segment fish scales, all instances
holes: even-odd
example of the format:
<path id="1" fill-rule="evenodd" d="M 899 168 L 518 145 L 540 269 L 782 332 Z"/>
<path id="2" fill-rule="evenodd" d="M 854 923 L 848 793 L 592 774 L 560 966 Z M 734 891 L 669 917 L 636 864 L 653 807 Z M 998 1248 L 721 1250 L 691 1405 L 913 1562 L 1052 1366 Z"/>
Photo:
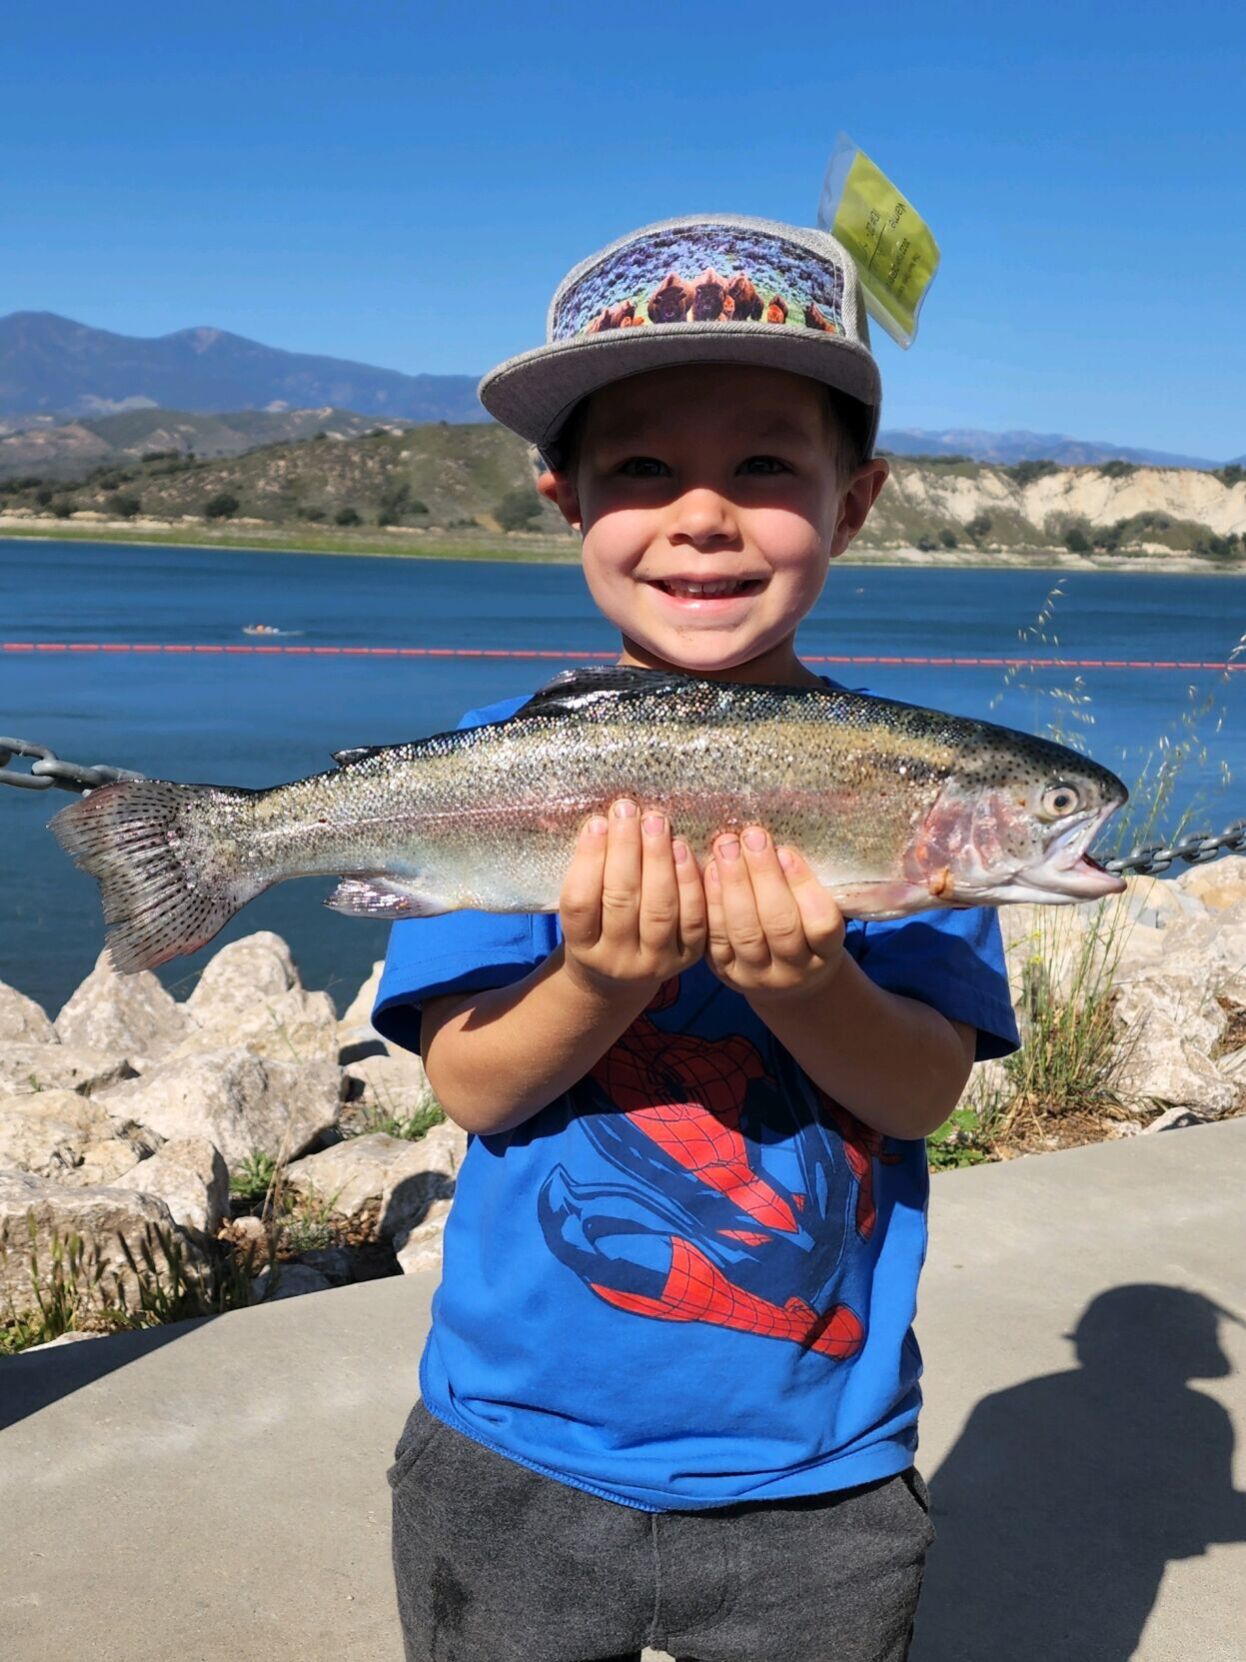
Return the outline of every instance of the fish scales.
<path id="1" fill-rule="evenodd" d="M 935 905 L 997 903 L 1014 898 L 1070 899 L 1108 890 L 1083 847 L 1126 794 L 1112 774 L 1057 744 L 982 723 L 839 689 L 758 687 L 618 668 L 560 676 L 509 720 L 402 744 L 342 753 L 337 769 L 260 792 L 148 782 L 103 787 L 57 817 L 53 826 L 72 855 L 102 881 L 115 961 L 136 968 L 199 945 L 256 892 L 290 876 L 336 874 L 344 879 L 329 903 L 347 912 L 397 917 L 468 908 L 554 911 L 581 824 L 621 795 L 663 812 L 702 860 L 719 832 L 757 821 L 801 851 L 847 912 L 890 917 Z M 179 885 L 188 895 L 185 928 L 176 922 Z"/>

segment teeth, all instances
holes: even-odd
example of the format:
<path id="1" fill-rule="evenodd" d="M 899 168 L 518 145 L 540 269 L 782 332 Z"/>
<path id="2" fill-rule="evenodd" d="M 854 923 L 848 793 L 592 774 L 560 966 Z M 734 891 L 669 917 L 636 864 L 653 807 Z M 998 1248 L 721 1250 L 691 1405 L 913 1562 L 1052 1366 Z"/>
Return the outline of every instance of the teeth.
<path id="1" fill-rule="evenodd" d="M 733 580 L 702 583 L 676 580 L 666 580 L 661 584 L 669 592 L 677 596 L 693 598 L 698 597 L 720 597 L 744 591 L 749 585 L 749 580 Z"/>

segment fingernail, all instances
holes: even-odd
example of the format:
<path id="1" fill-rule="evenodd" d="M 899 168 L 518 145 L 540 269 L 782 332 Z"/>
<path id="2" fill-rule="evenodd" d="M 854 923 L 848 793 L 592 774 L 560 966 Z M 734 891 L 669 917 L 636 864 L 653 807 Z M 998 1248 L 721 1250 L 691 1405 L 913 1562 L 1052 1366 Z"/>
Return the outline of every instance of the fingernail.
<path id="1" fill-rule="evenodd" d="M 673 856 L 675 863 L 681 865 L 688 862 L 689 857 L 689 851 L 687 845 L 681 840 L 675 840 L 672 846 Z"/>
<path id="2" fill-rule="evenodd" d="M 637 808 L 634 802 L 624 799 L 615 803 L 613 811 L 617 818 L 628 818 L 636 816 Z"/>
<path id="3" fill-rule="evenodd" d="M 751 851 L 758 852 L 766 848 L 768 840 L 766 832 L 757 826 L 746 830 L 743 836 L 744 845 Z"/>
<path id="4" fill-rule="evenodd" d="M 608 821 L 602 816 L 592 816 L 587 823 L 586 830 L 591 835 L 602 835 L 606 833 Z"/>
<path id="5" fill-rule="evenodd" d="M 722 858 L 728 861 L 737 861 L 740 856 L 740 845 L 738 839 L 734 837 L 730 837 L 721 840 L 716 846 L 716 853 Z"/>
<path id="6" fill-rule="evenodd" d="M 796 858 L 792 850 L 785 847 L 780 847 L 777 852 L 778 859 L 781 866 L 785 871 L 793 871 L 796 867 Z"/>
<path id="7" fill-rule="evenodd" d="M 645 816 L 642 820 L 643 830 L 650 835 L 659 835 L 666 829 L 666 821 L 664 815 L 652 813 Z"/>

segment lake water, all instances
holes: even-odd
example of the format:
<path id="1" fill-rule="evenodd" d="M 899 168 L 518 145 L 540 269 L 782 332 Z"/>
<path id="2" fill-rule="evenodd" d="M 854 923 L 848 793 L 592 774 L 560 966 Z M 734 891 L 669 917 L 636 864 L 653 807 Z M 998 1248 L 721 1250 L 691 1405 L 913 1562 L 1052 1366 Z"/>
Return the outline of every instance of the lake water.
<path id="1" fill-rule="evenodd" d="M 301 633 L 276 644 L 551 653 L 549 661 L 511 658 L 0 651 L 0 732 L 34 740 L 75 761 L 126 766 L 157 777 L 259 786 L 322 770 L 334 748 L 407 739 L 452 726 L 463 709 L 536 687 L 579 653 L 609 653 L 616 643 L 574 567 L 283 554 L 0 540 L 0 642 L 221 647 L 247 644 L 241 626 L 257 620 Z M 1237 577 L 1064 573 L 1050 622 L 1032 632 L 1058 574 L 1047 572 L 840 567 L 799 637 L 805 654 L 940 658 L 1035 657 L 1224 663 L 1246 631 L 1246 583 Z M 1192 714 L 1212 702 L 1197 724 L 1207 755 L 1192 757 L 1157 828 L 1165 833 L 1196 798 L 1198 827 L 1246 818 L 1246 673 L 1140 668 L 1006 671 L 998 666 L 898 664 L 827 665 L 846 685 L 1044 733 L 1056 722 L 1132 785 L 1155 744 L 1186 739 Z M 55 1011 L 93 964 L 103 939 L 96 884 L 73 868 L 44 826 L 69 795 L 0 789 L 0 976 Z M 307 982 L 348 1000 L 384 947 L 385 927 L 330 915 L 318 904 L 329 885 L 309 881 L 282 885 L 246 908 L 215 944 L 264 927 L 288 938 Z M 214 946 L 161 972 L 183 994 Z"/>

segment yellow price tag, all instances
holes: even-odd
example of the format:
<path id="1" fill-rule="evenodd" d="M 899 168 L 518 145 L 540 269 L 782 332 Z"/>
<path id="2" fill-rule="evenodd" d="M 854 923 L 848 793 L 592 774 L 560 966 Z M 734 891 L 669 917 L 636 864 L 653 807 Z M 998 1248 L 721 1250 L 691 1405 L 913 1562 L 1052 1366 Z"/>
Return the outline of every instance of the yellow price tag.
<path id="1" fill-rule="evenodd" d="M 928 226 L 909 201 L 866 154 L 842 133 L 828 167 L 819 208 L 818 225 L 836 237 L 850 253 L 860 273 L 867 311 L 906 349 L 916 336 L 919 310 L 940 263 L 940 251 Z"/>

